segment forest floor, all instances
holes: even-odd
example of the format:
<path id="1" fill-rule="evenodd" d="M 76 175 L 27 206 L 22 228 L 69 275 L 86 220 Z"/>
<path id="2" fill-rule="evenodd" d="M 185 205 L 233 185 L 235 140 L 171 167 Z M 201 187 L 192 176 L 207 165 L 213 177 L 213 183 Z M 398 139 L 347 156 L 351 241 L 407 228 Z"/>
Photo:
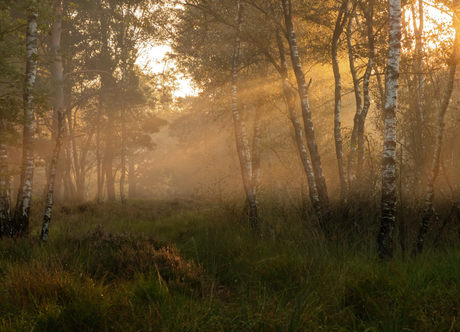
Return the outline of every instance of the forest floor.
<path id="1" fill-rule="evenodd" d="M 45 246 L 38 241 L 42 204 L 36 203 L 33 207 L 34 218 L 29 237 L 22 239 L 3 239 L 0 244 L 0 331 L 460 331 L 460 324 L 457 319 L 460 302 L 460 244 L 452 239 L 443 241 L 436 249 L 430 248 L 417 259 L 397 257 L 388 263 L 379 262 L 376 256 L 375 243 L 376 229 L 366 230 L 353 237 L 337 237 L 327 242 L 313 226 L 302 223 L 298 209 L 267 204 L 263 218 L 263 236 L 259 241 L 250 235 L 241 206 L 232 203 L 205 205 L 190 201 L 136 201 L 123 205 L 116 203 L 71 205 L 54 207 L 49 241 Z"/>

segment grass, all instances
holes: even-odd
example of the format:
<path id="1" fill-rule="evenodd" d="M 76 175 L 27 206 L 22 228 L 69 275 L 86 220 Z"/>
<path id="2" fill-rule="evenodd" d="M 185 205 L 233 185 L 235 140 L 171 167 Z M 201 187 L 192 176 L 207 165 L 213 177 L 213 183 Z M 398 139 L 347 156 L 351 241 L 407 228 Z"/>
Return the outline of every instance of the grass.
<path id="1" fill-rule="evenodd" d="M 416 259 L 406 259 L 399 251 L 396 259 L 386 264 L 377 261 L 374 242 L 376 229 L 371 217 L 361 221 L 362 228 L 346 235 L 337 227 L 335 239 L 328 241 L 323 239 L 312 218 L 308 224 L 301 220 L 297 209 L 277 205 L 273 202 L 262 202 L 263 238 L 257 242 L 250 234 L 239 204 L 208 206 L 176 201 L 129 201 L 125 206 L 120 204 L 56 206 L 54 210 L 49 243 L 43 246 L 37 239 L 40 223 L 38 212 L 28 239 L 3 239 L 0 244 L 0 331 L 456 331 L 460 330 L 457 318 L 460 305 L 460 252 L 456 237 L 448 233 L 440 247 L 427 250 L 425 254 Z M 42 207 L 37 203 L 33 211 L 41 211 Z M 335 216 L 343 213 L 337 210 Z"/>

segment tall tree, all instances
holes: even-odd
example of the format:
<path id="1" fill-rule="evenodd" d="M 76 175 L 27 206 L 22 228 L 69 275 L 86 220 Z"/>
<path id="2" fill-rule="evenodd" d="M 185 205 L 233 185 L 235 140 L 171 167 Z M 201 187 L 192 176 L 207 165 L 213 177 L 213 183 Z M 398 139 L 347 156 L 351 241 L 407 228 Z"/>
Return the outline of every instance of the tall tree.
<path id="1" fill-rule="evenodd" d="M 347 22 L 347 12 L 348 2 L 347 0 L 343 0 L 338 12 L 335 27 L 333 32 L 331 49 L 332 61 L 335 84 L 335 95 L 334 118 L 334 135 L 339 176 L 341 191 L 341 200 L 345 201 L 346 199 L 348 187 L 345 162 L 343 154 L 343 149 L 341 127 L 341 99 L 342 91 L 341 78 L 339 66 L 338 54 L 339 40 L 345 25 Z"/>
<path id="2" fill-rule="evenodd" d="M 28 9 L 28 14 L 26 40 L 26 60 L 24 100 L 24 116 L 23 139 L 22 145 L 23 151 L 22 161 L 21 178 L 13 221 L 10 232 L 12 237 L 28 235 L 29 227 L 30 205 L 32 196 L 33 176 L 34 170 L 34 101 L 33 93 L 37 72 L 37 39 L 38 29 L 37 25 L 38 11 L 36 1 L 33 0 Z"/>
<path id="3" fill-rule="evenodd" d="M 296 36 L 292 20 L 292 6 L 290 0 L 282 0 L 282 4 L 286 29 L 286 37 L 289 43 L 291 60 L 295 75 L 298 87 L 298 91 L 301 103 L 301 107 L 304 124 L 304 129 L 306 134 L 307 146 L 310 153 L 315 179 L 316 187 L 321 205 L 322 209 L 328 209 L 329 201 L 326 184 L 322 168 L 321 160 L 316 142 L 308 97 L 308 88 L 304 74 L 302 70 L 297 44 Z M 328 215 L 327 211 L 323 211 L 322 215 L 324 216 L 321 220 L 322 227 L 328 236 L 330 225 L 326 225 L 329 221 L 326 216 Z"/>
<path id="4" fill-rule="evenodd" d="M 246 126 L 239 111 L 238 98 L 238 63 L 240 51 L 240 34 L 243 17 L 243 6 L 240 0 L 238 3 L 237 27 L 232 62 L 232 111 L 237 151 L 240 163 L 244 189 L 246 194 L 249 205 L 249 216 L 250 222 L 254 235 L 261 236 L 259 223 L 257 199 L 255 194 L 253 185 L 251 180 L 252 176 L 252 167 L 251 156 L 248 152 L 249 150 L 246 130 Z"/>
<path id="5" fill-rule="evenodd" d="M 389 0 L 389 50 L 385 88 L 385 119 L 384 140 L 382 164 L 382 190 L 381 213 L 381 226 L 378 237 L 378 249 L 379 257 L 384 260 L 389 259 L 393 257 L 393 234 L 395 226 L 396 212 L 396 154 L 397 104 L 399 77 L 399 68 L 401 44 L 401 0 Z"/>
<path id="6" fill-rule="evenodd" d="M 362 78 L 363 84 L 362 93 L 360 86 L 360 80 L 358 76 L 358 71 L 355 64 L 355 52 L 352 39 L 353 27 L 355 20 L 354 16 L 350 17 L 347 27 L 347 42 L 349 57 L 350 72 L 352 76 L 356 106 L 356 112 L 354 117 L 352 133 L 350 143 L 350 149 L 348 157 L 348 180 L 350 189 L 354 188 L 355 182 L 357 178 L 362 178 L 362 171 L 364 160 L 364 134 L 366 118 L 371 104 L 370 87 L 370 79 L 374 63 L 375 48 L 374 43 L 373 20 L 373 0 L 370 0 L 366 6 L 362 1 L 359 1 L 359 6 L 363 12 L 365 29 L 367 33 L 368 48 L 368 52 L 366 68 Z M 355 166 L 356 152 L 358 152 L 358 157 L 357 166 Z"/>
<path id="7" fill-rule="evenodd" d="M 55 12 L 55 19 L 53 23 L 50 46 L 53 57 L 53 61 L 51 65 L 51 71 L 53 79 L 55 92 L 54 101 L 54 113 L 57 113 L 58 119 L 58 124 L 56 142 L 50 166 L 46 204 L 41 233 L 41 240 L 45 242 L 48 240 L 49 228 L 51 217 L 51 213 L 53 205 L 53 199 L 58 162 L 61 149 L 64 137 L 64 81 L 62 58 L 60 52 L 61 27 L 62 17 L 61 0 L 54 0 L 53 4 Z"/>

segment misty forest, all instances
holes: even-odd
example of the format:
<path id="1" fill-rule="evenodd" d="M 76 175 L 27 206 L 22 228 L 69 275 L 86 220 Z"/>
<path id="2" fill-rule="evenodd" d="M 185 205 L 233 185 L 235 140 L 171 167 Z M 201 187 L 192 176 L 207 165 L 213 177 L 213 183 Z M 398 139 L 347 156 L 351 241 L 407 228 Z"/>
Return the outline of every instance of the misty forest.
<path id="1" fill-rule="evenodd" d="M 460 57 L 460 0 L 0 0 L 0 331 L 459 331 L 460 285 L 460 149 L 460 85 L 456 70 Z"/>

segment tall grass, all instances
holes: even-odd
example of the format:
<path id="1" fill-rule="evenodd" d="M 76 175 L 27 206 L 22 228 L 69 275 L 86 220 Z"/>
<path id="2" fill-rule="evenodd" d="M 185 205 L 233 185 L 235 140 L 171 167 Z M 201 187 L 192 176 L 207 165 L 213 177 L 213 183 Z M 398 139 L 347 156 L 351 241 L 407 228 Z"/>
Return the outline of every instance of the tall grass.
<path id="1" fill-rule="evenodd" d="M 398 258 L 384 265 L 376 258 L 375 239 L 378 228 L 374 202 L 368 202 L 345 211 L 341 206 L 333 209 L 333 220 L 342 220 L 335 225 L 334 238 L 328 241 L 323 238 L 313 216 L 306 218 L 298 208 L 269 200 L 261 202 L 263 238 L 256 241 L 250 234 L 242 204 L 225 202 L 215 206 L 176 201 L 130 201 L 124 206 L 118 204 L 57 206 L 54 210 L 49 244 L 43 245 L 38 241 L 39 219 L 35 220 L 29 239 L 3 239 L 0 243 L 0 330 L 5 331 L 364 331 L 460 331 L 457 319 L 460 302 L 460 254 L 453 223 L 437 248 L 432 246 L 419 258 L 411 259 L 398 248 Z M 404 216 L 410 224 L 418 217 L 412 211 Z"/>

